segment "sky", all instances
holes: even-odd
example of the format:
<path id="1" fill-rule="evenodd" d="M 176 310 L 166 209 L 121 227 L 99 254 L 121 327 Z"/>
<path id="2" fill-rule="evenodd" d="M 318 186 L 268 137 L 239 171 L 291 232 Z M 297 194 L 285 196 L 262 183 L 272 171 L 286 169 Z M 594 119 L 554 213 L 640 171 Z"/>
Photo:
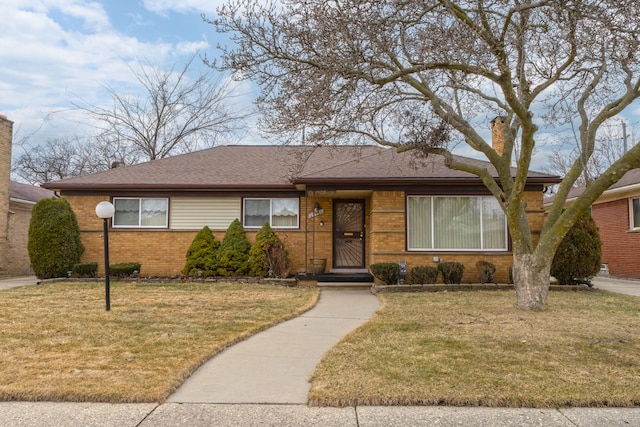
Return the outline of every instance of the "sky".
<path id="1" fill-rule="evenodd" d="M 216 33 L 215 28 L 201 19 L 203 13 L 210 18 L 215 18 L 215 11 L 225 0 L 0 0 L 0 14 L 3 22 L 0 28 L 0 113 L 14 122 L 14 161 L 29 146 L 53 139 L 90 136 L 92 131 L 87 118 L 73 104 L 108 106 L 111 102 L 105 91 L 105 86 L 126 94 L 135 88 L 135 75 L 131 72 L 142 64 L 154 66 L 164 70 L 179 68 L 194 54 L 214 59 L 218 54 L 217 45 L 230 43 L 224 36 Z M 532 169 L 542 170 L 546 162 L 547 153 L 556 143 L 554 135 L 541 132 L 537 138 L 541 148 L 534 154 Z M 236 83 L 234 103 L 250 108 L 256 89 L 248 82 Z M 248 131 L 238 143 L 268 143 L 259 134 L 254 121 L 247 125 Z M 640 121 L 640 110 L 637 105 L 627 118 L 631 133 Z M 198 56 L 191 67 L 194 75 L 208 70 Z M 489 117 L 484 134 L 489 134 Z M 463 150 L 462 155 L 473 155 L 469 150 Z M 18 144 L 26 140 L 29 144 Z"/>
<path id="2" fill-rule="evenodd" d="M 208 70 L 200 58 L 203 54 L 212 59 L 217 55 L 216 44 L 227 43 L 215 30 L 213 26 L 204 22 L 201 16 L 214 17 L 216 9 L 224 0 L 0 0 L 0 14 L 3 22 L 0 28 L 0 113 L 14 122 L 14 144 L 27 138 L 32 145 L 47 139 L 89 135 L 92 129 L 87 126 L 87 118 L 72 104 L 109 105 L 111 101 L 105 92 L 105 87 L 131 92 L 135 78 L 131 68 L 136 69 L 142 64 L 154 66 L 164 70 L 180 69 L 193 54 L 200 55 L 193 61 L 192 70 L 194 76 Z M 252 98 L 251 88 L 238 89 L 247 98 L 242 100 L 250 106 Z M 21 146 L 14 146 L 14 160 L 20 153 Z M 257 133 L 245 136 L 249 140 L 259 140 Z"/>

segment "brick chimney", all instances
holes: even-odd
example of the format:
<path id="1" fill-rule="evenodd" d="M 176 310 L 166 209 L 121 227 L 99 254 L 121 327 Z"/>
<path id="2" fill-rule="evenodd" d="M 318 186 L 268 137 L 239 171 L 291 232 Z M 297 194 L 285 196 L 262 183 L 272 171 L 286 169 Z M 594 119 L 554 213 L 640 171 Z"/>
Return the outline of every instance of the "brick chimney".
<path id="1" fill-rule="evenodd" d="M 9 211 L 9 191 L 11 164 L 13 122 L 9 121 L 6 116 L 0 114 L 0 277 L 8 272 L 8 254 L 9 248 L 8 233 Z"/>
<path id="2" fill-rule="evenodd" d="M 500 155 L 502 155 L 504 151 L 504 126 L 505 120 L 502 116 L 498 116 L 491 121 L 490 124 L 492 135 L 492 146 L 495 151 Z"/>

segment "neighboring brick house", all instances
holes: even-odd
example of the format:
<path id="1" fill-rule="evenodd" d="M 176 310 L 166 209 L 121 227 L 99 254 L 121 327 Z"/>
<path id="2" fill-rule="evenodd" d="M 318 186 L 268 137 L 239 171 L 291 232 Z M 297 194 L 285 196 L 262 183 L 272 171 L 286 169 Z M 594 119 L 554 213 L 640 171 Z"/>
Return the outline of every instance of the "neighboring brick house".
<path id="1" fill-rule="evenodd" d="M 109 227 L 110 263 L 141 261 L 143 276 L 177 276 L 184 265 L 186 252 L 196 232 L 206 225 L 212 229 L 216 238 L 221 241 L 229 224 L 236 218 L 241 220 L 252 242 L 259 227 L 267 220 L 284 241 L 290 253 L 293 273 L 312 271 L 313 260 L 326 259 L 328 272 L 339 273 L 365 271 L 371 263 L 407 261 L 409 268 L 418 265 L 434 265 L 438 260 L 459 261 L 467 266 L 463 282 L 477 281 L 475 262 L 486 259 L 497 265 L 496 280 L 506 282 L 512 258 L 504 214 L 477 177 L 446 168 L 440 155 L 421 160 L 411 152 L 400 154 L 394 150 L 371 146 L 352 147 L 252 146 L 224 146 L 46 184 L 46 188 L 57 191 L 70 202 L 77 216 L 85 249 L 83 260 L 100 262 L 103 256 L 102 221 L 96 217 L 95 207 L 102 200 L 114 202 L 116 213 Z M 533 232 L 540 232 L 543 220 L 542 192 L 545 186 L 557 182 L 557 177 L 531 172 L 525 198 Z M 493 171 L 490 163 L 469 159 L 476 164 Z"/>
<path id="2" fill-rule="evenodd" d="M 12 129 L 13 123 L 4 116 L 0 116 L 0 277 L 13 276 L 25 276 L 31 274 L 30 262 L 27 249 L 29 224 L 31 217 L 31 211 L 34 204 L 41 199 L 51 197 L 55 194 L 52 191 L 26 184 L 15 182 L 10 180 L 12 142 Z"/>
<path id="3" fill-rule="evenodd" d="M 7 273 L 10 276 L 24 276 L 33 274 L 30 260 L 27 248 L 28 242 L 28 233 L 31 217 L 31 212 L 34 205 L 41 199 L 54 197 L 54 193 L 46 189 L 27 184 L 11 181 L 9 191 L 10 198 L 9 203 L 8 237 L 9 247 Z"/>
<path id="4" fill-rule="evenodd" d="M 602 262 L 609 275 L 621 278 L 640 279 L 640 214 L 640 169 L 633 169 L 628 172 L 615 184 L 605 191 L 591 207 L 591 214 L 600 230 L 600 236 L 602 243 Z M 583 187 L 571 190 L 566 203 L 571 203 L 584 191 Z"/>

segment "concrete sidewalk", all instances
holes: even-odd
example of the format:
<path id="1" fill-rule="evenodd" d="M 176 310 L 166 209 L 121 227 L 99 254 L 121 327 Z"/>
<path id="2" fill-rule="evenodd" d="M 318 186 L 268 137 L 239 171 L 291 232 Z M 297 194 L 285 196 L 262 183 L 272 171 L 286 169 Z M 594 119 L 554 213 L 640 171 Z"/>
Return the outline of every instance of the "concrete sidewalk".
<path id="1" fill-rule="evenodd" d="M 579 408 L 557 409 L 437 407 L 377 407 L 317 408 L 304 405 L 195 404 L 166 403 L 161 405 L 151 404 L 58 403 L 33 402 L 0 402 L 0 424 L 4 427 L 48 427 L 52 426 L 93 427 L 156 427 L 161 426 L 218 427 L 257 426 L 387 427 L 424 426 L 454 427 L 467 426 L 492 427 L 534 426 L 539 427 L 618 427 L 640 426 L 640 408 Z"/>
<path id="2" fill-rule="evenodd" d="M 34 276 L 28 276 L 26 277 L 20 277 L 5 279 L 0 280 L 0 290 L 10 289 L 11 288 L 39 284 L 40 282 L 38 278 Z"/>

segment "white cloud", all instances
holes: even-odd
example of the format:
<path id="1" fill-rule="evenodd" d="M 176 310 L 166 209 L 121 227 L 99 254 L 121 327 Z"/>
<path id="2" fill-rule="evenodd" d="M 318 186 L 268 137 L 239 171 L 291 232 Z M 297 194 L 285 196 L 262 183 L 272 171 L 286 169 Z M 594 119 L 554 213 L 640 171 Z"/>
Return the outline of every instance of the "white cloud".
<path id="1" fill-rule="evenodd" d="M 72 0 L 24 0 L 20 2 L 0 1 L 0 14 L 3 18 L 3 28 L 0 32 L 0 91 L 0 112 L 13 121 L 21 137 L 32 135 L 32 141 L 43 141 L 48 138 L 69 137 L 83 132 L 83 120 L 73 108 L 72 101 L 98 104 L 110 101 L 104 94 L 104 86 L 130 88 L 136 84 L 129 65 L 135 70 L 138 62 L 151 63 L 155 66 L 168 67 L 198 51 L 205 51 L 208 47 L 206 40 L 183 40 L 174 43 L 161 40 L 146 41 L 133 34 L 125 33 L 114 26 L 102 4 L 94 1 Z"/>
<path id="2" fill-rule="evenodd" d="M 214 13 L 218 7 L 225 3 L 225 0 L 143 0 L 143 4 L 146 9 L 155 13 L 162 14 L 173 11 L 173 12 L 184 13 L 190 12 L 205 13 Z"/>

